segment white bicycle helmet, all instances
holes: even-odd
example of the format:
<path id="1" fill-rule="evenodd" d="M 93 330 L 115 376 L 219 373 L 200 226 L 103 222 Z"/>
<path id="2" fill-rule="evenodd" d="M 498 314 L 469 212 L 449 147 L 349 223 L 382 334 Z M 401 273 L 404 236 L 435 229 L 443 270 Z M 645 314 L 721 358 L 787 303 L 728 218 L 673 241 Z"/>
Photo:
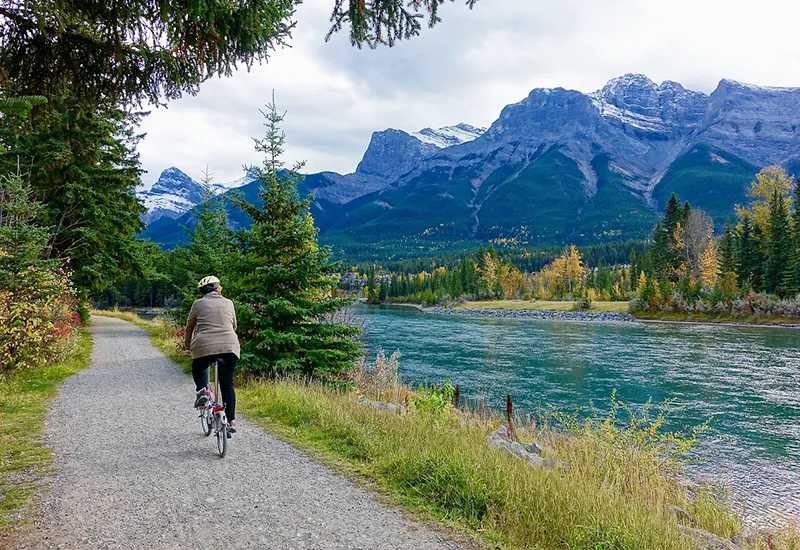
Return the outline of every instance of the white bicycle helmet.
<path id="1" fill-rule="evenodd" d="M 217 285 L 221 282 L 217 277 L 213 276 L 208 276 L 201 279 L 198 283 L 198 289 L 201 289 L 209 285 Z"/>

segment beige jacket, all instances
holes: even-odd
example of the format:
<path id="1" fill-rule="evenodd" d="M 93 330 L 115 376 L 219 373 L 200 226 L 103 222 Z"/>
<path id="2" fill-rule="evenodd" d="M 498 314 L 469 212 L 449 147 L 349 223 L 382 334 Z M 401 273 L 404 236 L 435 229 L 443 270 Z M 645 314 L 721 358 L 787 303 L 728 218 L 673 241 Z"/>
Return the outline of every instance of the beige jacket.
<path id="1" fill-rule="evenodd" d="M 215 292 L 211 292 L 193 303 L 187 320 L 185 340 L 186 347 L 191 350 L 192 359 L 218 354 L 233 353 L 239 358 L 240 352 L 240 346 L 236 332 L 237 324 L 234 306 L 232 301 Z"/>

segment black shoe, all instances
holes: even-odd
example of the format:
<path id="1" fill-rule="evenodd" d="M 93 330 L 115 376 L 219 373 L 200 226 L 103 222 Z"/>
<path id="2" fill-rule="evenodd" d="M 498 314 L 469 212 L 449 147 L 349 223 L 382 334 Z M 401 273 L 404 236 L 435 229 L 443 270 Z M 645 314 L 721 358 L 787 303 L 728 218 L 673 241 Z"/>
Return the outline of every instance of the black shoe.
<path id="1" fill-rule="evenodd" d="M 230 434 L 238 432 L 237 431 L 235 421 L 230 421 L 228 424 L 228 431 Z"/>
<path id="2" fill-rule="evenodd" d="M 203 407 L 208 402 L 209 398 L 207 394 L 206 389 L 202 389 L 196 393 L 196 400 L 194 404 L 194 408 Z"/>

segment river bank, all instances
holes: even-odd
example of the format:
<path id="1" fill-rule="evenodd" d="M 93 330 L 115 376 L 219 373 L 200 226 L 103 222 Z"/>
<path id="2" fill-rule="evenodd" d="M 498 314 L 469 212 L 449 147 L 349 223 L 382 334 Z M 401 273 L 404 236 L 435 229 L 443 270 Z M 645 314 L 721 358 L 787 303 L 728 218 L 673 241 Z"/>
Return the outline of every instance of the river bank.
<path id="1" fill-rule="evenodd" d="M 421 309 L 429 313 L 451 315 L 458 315 L 470 317 L 491 318 L 530 319 L 577 321 L 622 322 L 636 321 L 635 317 L 629 313 L 607 312 L 573 311 L 543 310 L 530 310 L 520 309 L 516 310 L 496 309 L 461 309 L 442 307 L 437 306 Z"/>
<path id="2" fill-rule="evenodd" d="M 467 307 L 428 306 L 414 303 L 386 303 L 381 305 L 414 309 L 427 313 L 483 318 L 498 318 L 604 322 L 630 322 L 744 327 L 800 329 L 800 320 L 787 318 L 751 316 L 745 317 L 734 317 L 729 315 L 661 313 L 641 312 L 632 313 L 617 311 L 584 311 L 565 309 L 527 309 L 523 307 L 510 308 L 506 307 L 479 307 L 477 302 L 470 302 Z M 570 306 L 573 302 L 562 302 Z M 498 302 L 488 302 L 493 305 Z"/>

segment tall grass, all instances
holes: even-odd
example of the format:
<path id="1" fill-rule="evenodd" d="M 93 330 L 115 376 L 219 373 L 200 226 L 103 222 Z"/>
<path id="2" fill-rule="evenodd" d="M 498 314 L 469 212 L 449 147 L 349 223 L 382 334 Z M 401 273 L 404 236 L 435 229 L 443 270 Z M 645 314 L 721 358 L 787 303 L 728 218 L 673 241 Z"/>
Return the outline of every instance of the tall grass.
<path id="1" fill-rule="evenodd" d="M 52 457 L 51 451 L 46 447 L 43 440 L 44 420 L 49 401 L 55 395 L 57 386 L 61 381 L 88 366 L 92 347 L 92 336 L 84 330 L 80 335 L 76 348 L 67 360 L 56 365 L 27 369 L 11 374 L 0 375 L 0 547 L 12 528 L 23 522 L 34 492 L 40 481 L 48 472 Z"/>
<path id="2" fill-rule="evenodd" d="M 659 548 L 668 549 L 693 548 L 693 543 L 678 530 L 678 520 L 669 507 L 677 505 L 689 513 L 695 525 L 727 538 L 742 530 L 738 519 L 706 492 L 694 500 L 676 483 L 672 473 L 648 453 L 631 448 L 616 448 L 599 431 L 582 433 L 580 437 L 562 437 L 548 432 L 549 455 L 568 464 L 568 470 L 533 468 L 525 462 L 487 447 L 485 438 L 496 422 L 465 422 L 461 415 L 453 414 L 444 422 L 433 423 L 423 414 L 394 415 L 362 406 L 346 392 L 314 383 L 286 380 L 273 383 L 253 381 L 236 391 L 241 410 L 287 438 L 342 460 L 352 469 L 375 480 L 401 502 L 482 533 L 487 540 L 513 548 L 615 548 L 624 549 Z"/>

